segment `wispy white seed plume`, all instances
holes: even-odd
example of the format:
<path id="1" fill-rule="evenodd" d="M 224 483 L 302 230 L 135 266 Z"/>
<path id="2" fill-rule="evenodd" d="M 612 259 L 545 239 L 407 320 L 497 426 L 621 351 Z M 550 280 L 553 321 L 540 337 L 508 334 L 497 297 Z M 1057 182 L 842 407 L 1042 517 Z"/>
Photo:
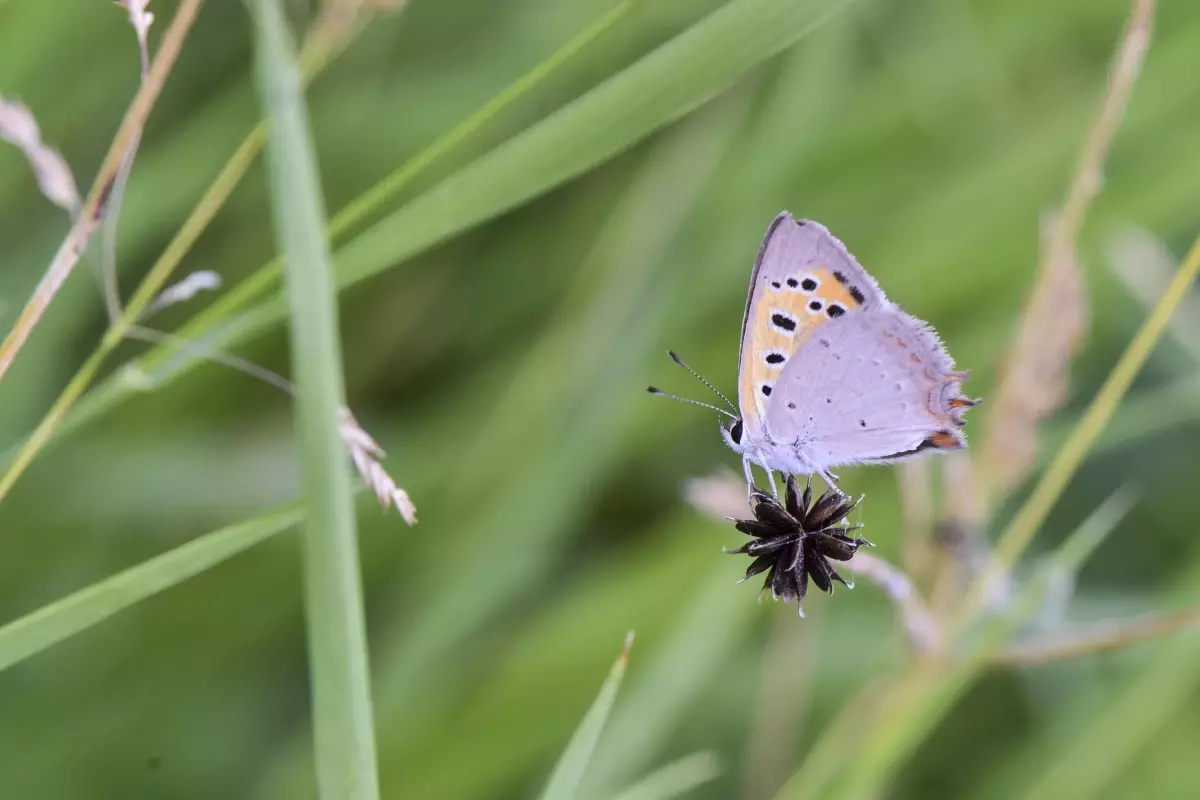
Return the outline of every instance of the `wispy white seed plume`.
<path id="1" fill-rule="evenodd" d="M 155 313 L 168 306 L 189 301 L 199 293 L 205 291 L 213 291 L 221 287 L 222 280 L 219 274 L 210 270 L 200 270 L 189 274 L 182 280 L 165 288 L 146 308 L 142 315 L 143 319 Z"/>
<path id="2" fill-rule="evenodd" d="M 148 49 L 148 31 L 154 20 L 154 15 L 146 10 L 149 0 L 115 0 L 116 4 L 127 12 L 131 26 L 134 28 L 137 37 L 141 59 L 143 76 L 147 73 L 149 60 Z"/>
<path id="3" fill-rule="evenodd" d="M 378 444 L 359 424 L 349 409 L 343 406 L 340 410 L 340 431 L 355 467 L 375 493 L 385 510 L 393 505 L 410 526 L 416 524 L 416 509 L 408 495 L 402 488 L 398 487 L 379 461 L 387 454 Z"/>
<path id="4" fill-rule="evenodd" d="M 82 203 L 70 168 L 58 151 L 45 144 L 41 139 L 39 128 L 31 111 L 21 102 L 7 99 L 0 94 L 0 139 L 14 145 L 23 152 L 31 167 L 41 191 L 50 201 L 74 215 Z"/>

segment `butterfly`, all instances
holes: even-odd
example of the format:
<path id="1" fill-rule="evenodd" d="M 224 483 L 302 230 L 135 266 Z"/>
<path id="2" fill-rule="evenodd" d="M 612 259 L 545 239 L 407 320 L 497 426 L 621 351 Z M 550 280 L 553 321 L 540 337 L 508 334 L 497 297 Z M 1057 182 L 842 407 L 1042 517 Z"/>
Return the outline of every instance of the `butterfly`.
<path id="1" fill-rule="evenodd" d="M 772 221 L 761 243 L 753 269 L 742 326 L 736 406 L 673 353 L 672 357 L 723 399 L 736 414 L 717 407 L 669 395 L 717 410 L 731 418 L 720 430 L 727 444 L 742 457 L 747 483 L 753 488 L 752 463 L 766 469 L 775 495 L 774 470 L 789 475 L 820 475 L 833 488 L 838 484 L 832 469 L 843 465 L 891 463 L 923 454 L 954 451 L 965 447 L 964 413 L 979 402 L 961 394 L 968 373 L 958 370 L 931 326 L 897 308 L 839 240 L 817 221 L 797 220 L 784 210 Z M 651 393 L 667 394 L 651 386 Z"/>

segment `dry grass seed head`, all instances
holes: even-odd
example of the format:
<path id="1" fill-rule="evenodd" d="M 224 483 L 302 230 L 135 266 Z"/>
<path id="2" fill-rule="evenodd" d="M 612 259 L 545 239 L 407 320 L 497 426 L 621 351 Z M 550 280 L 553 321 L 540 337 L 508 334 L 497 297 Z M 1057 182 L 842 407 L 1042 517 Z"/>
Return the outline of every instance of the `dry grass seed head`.
<path id="1" fill-rule="evenodd" d="M 53 203 L 74 215 L 81 206 L 81 200 L 72 172 L 61 154 L 42 141 L 37 123 L 30 109 L 21 102 L 7 99 L 0 94 L 0 139 L 12 144 L 22 151 L 29 163 L 42 194 Z"/>

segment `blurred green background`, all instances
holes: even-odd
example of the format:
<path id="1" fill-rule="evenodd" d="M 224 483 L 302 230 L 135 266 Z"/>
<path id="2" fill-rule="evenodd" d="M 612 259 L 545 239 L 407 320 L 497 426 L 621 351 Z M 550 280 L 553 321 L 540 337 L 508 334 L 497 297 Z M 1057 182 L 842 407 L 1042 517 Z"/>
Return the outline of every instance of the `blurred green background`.
<path id="1" fill-rule="evenodd" d="M 363 497 L 360 526 L 384 797 L 511 798 L 535 795 L 631 629 L 637 632 L 627 680 L 586 781 L 598 797 L 699 749 L 716 753 L 722 774 L 689 797 L 772 798 L 825 726 L 864 681 L 901 667 L 905 649 L 891 603 L 872 585 L 807 599 L 806 620 L 734 583 L 747 565 L 720 553 L 741 536 L 685 502 L 686 479 L 740 466 L 718 437 L 712 413 L 647 397 L 647 382 L 700 398 L 704 391 L 663 355 L 670 346 L 728 393 L 734 390 L 739 326 L 750 265 L 766 223 L 782 208 L 829 225 L 905 309 L 935 324 L 978 396 L 988 397 L 1035 275 L 1042 218 L 1058 205 L 1103 94 L 1108 63 L 1129 8 L 1123 0 L 859 0 L 643 139 L 407 259 L 340 295 L 349 405 L 389 453 L 388 470 L 417 502 L 421 523 L 411 530 Z M 288 531 L 0 674 L 0 796 L 18 798 L 308 797 L 314 795 L 298 542 Z M 54 444 L 0 505 L 0 620 L 7 621 L 209 531 L 298 498 L 290 398 L 226 367 L 206 365 L 174 383 L 136 396 Z M 992 671 L 972 689 L 895 777 L 889 796 L 1017 797 L 1057 770 L 1104 777 L 1078 796 L 1200 796 L 1199 650 L 1194 635 L 1030 669 Z M 376 17 L 308 92 L 328 209 L 338 211 L 616 5 L 611 0 L 415 1 L 402 13 Z M 1036 625 L 1119 618 L 1198 601 L 1200 393 L 1186 333 L 1165 339 L 1033 546 L 1032 563 L 1124 483 L 1138 491 L 1137 506 L 1092 561 Z M 1042 457 L 1053 452 L 1147 312 L 1112 271 L 1116 233 L 1144 227 L 1178 259 L 1196 235 L 1200 204 L 1200 4 L 1167 1 L 1079 248 L 1093 309 L 1066 406 L 1043 430 Z M 120 266 L 126 292 L 144 274 L 258 115 L 250 23 L 241 3 L 208 2 L 149 123 L 121 217 Z M 123 14 L 108 3 L 0 2 L 0 92 L 23 100 L 87 186 L 137 85 L 136 46 Z M 388 209 L 401 206 L 692 27 L 723 5 L 716 0 L 646 0 L 418 178 Z M 106 321 L 94 279 L 75 274 L 0 387 L 0 444 L 18 443 L 102 336 Z M 62 213 L 43 200 L 17 150 L 0 149 L 0 322 L 9 325 L 67 229 Z M 264 173 L 257 163 L 181 267 L 217 270 L 230 286 L 274 255 Z M 869 495 L 858 517 L 882 558 L 906 562 L 896 469 L 843 470 L 843 487 Z M 286 373 L 286 334 L 278 325 L 235 352 Z M 210 299 L 202 297 L 155 320 L 172 330 Z M 1028 486 L 998 507 L 992 531 L 1008 518 Z M 985 403 L 966 429 L 977 443 L 989 410 Z M 160 36 L 175 3 L 152 3 Z M 316 8 L 290 3 L 299 30 Z M 146 348 L 127 343 L 109 370 Z"/>

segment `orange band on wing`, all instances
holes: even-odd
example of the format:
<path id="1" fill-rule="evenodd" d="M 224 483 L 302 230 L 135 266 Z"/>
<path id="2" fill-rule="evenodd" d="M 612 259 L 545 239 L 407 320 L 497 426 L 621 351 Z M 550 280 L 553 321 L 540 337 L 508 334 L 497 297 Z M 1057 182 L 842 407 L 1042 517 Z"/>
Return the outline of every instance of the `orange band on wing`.
<path id="1" fill-rule="evenodd" d="M 747 338 L 739 384 L 739 399 L 744 410 L 755 409 L 760 420 L 765 418 L 768 399 L 775 383 L 787 362 L 813 333 L 826 321 L 854 311 L 862 304 L 863 298 L 856 288 L 847 285 L 844 276 L 824 266 L 800 270 L 785 276 L 766 276 L 761 278 L 746 334 Z"/>

